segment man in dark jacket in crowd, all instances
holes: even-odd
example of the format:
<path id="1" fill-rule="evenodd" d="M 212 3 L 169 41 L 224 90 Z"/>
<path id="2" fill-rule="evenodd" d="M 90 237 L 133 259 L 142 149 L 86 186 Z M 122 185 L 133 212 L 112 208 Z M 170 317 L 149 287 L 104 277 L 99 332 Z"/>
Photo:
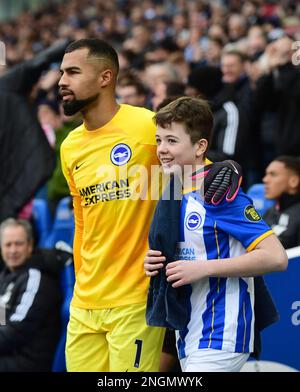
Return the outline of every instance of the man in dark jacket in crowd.
<path id="1" fill-rule="evenodd" d="M 212 142 L 210 148 L 210 154 L 214 160 L 213 153 L 223 154 L 222 159 L 233 159 L 240 163 L 243 168 L 244 175 L 243 184 L 244 189 L 246 189 L 260 178 L 259 173 L 259 163 L 261 154 L 257 122 L 257 117 L 252 102 L 252 94 L 249 80 L 246 73 L 246 69 L 247 57 L 242 53 L 236 50 L 232 50 L 223 53 L 221 63 L 223 86 L 213 100 L 214 126 L 214 132 Z M 220 154 L 218 158 L 220 161 Z"/>
<path id="2" fill-rule="evenodd" d="M 298 156 L 300 149 L 300 134 L 299 130 L 300 114 L 299 108 L 300 106 L 300 70 L 297 60 L 297 53 L 292 51 L 293 45 L 293 41 L 287 37 L 282 37 L 268 45 L 264 57 L 264 74 L 257 80 L 254 95 L 254 100 L 255 104 L 260 110 L 272 112 L 276 115 L 275 127 L 270 130 L 270 139 L 272 139 L 272 149 L 278 155 L 287 155 Z"/>
<path id="3" fill-rule="evenodd" d="M 0 154 L 1 158 L 0 187 L 0 222 L 7 217 L 16 216 L 19 211 L 51 175 L 54 169 L 55 161 L 55 155 L 47 140 L 37 118 L 36 109 L 30 102 L 29 95 L 42 73 L 48 68 L 51 63 L 61 61 L 67 42 L 62 42 L 41 52 L 34 58 L 24 62 L 10 69 L 0 77 Z"/>
<path id="4" fill-rule="evenodd" d="M 286 249 L 300 245 L 300 159 L 292 156 L 281 156 L 272 161 L 268 166 L 263 181 L 265 185 L 265 194 L 266 198 L 276 200 L 276 205 L 267 210 L 264 216 L 264 220 L 271 226 L 274 232 L 278 237 L 282 244 Z"/>
<path id="5" fill-rule="evenodd" d="M 0 240 L 2 256 L 5 266 L 0 274 L 0 372 L 35 371 L 50 371 L 53 358 L 60 332 L 60 294 L 58 273 L 63 263 L 61 255 L 58 251 L 49 250 L 49 254 L 33 253 L 32 232 L 31 225 L 27 221 L 10 218 L 0 224 Z"/>

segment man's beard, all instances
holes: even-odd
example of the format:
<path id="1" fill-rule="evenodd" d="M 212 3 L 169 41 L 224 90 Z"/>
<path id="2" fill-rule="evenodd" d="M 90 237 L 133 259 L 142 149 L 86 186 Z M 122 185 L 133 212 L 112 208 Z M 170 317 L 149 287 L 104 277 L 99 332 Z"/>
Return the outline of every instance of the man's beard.
<path id="1" fill-rule="evenodd" d="M 95 95 L 85 99 L 79 100 L 78 101 L 75 97 L 73 100 L 74 101 L 67 102 L 63 102 L 63 106 L 64 114 L 67 116 L 71 116 L 75 114 L 80 111 L 86 107 L 90 104 L 94 102 L 98 98 L 99 94 L 100 93 L 95 94 Z"/>

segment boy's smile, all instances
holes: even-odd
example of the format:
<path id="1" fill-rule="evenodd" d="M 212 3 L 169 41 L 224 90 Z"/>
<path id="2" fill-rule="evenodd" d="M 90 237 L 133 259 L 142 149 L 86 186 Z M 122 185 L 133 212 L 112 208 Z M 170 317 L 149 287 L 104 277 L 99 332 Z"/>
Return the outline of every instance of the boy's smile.
<path id="1" fill-rule="evenodd" d="M 190 166 L 191 170 L 197 165 L 203 164 L 203 155 L 205 151 L 202 145 L 201 140 L 192 145 L 190 136 L 186 131 L 184 125 L 178 122 L 173 122 L 165 128 L 160 127 L 159 125 L 156 133 L 157 151 L 157 155 L 161 163 L 165 173 L 174 173 L 179 170 L 183 170 L 185 166 Z"/>

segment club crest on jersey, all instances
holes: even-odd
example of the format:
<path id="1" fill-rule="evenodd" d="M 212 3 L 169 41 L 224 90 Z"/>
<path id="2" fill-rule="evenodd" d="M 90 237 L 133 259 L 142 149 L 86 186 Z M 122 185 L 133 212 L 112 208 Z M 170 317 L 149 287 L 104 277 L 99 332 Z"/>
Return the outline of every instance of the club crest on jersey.
<path id="1" fill-rule="evenodd" d="M 257 211 L 255 209 L 253 205 L 249 205 L 245 207 L 244 214 L 245 218 L 249 221 L 253 222 L 257 222 L 261 220 L 261 218 Z"/>
<path id="2" fill-rule="evenodd" d="M 117 166 L 121 166 L 126 164 L 130 159 L 132 154 L 130 147 L 125 144 L 116 144 L 111 151 L 110 157 L 113 164 Z"/>
<path id="3" fill-rule="evenodd" d="M 202 219 L 199 213 L 195 212 L 190 212 L 186 218 L 185 223 L 185 224 L 188 230 L 193 231 L 200 227 L 202 220 Z"/>

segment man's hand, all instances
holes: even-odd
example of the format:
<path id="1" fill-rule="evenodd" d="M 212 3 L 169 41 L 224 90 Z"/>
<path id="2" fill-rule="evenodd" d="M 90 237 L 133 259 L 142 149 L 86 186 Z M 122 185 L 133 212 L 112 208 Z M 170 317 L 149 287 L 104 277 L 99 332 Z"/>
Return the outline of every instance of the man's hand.
<path id="1" fill-rule="evenodd" d="M 242 180 L 242 169 L 240 165 L 236 162 L 232 160 L 226 160 L 221 162 L 216 162 L 205 166 L 204 170 L 208 172 L 204 179 L 204 197 L 206 203 L 211 203 L 214 205 L 218 205 L 226 195 L 226 199 L 229 203 L 234 200 L 237 194 L 241 184 Z"/>
<path id="2" fill-rule="evenodd" d="M 46 91 L 48 91 L 54 87 L 55 86 L 56 86 L 61 76 L 59 70 L 53 69 L 51 69 L 44 75 L 40 78 L 39 85 L 40 88 Z"/>
<path id="3" fill-rule="evenodd" d="M 267 56 L 267 62 L 270 69 L 271 70 L 273 70 L 279 66 L 281 66 L 290 62 L 291 61 L 292 53 L 292 45 L 293 41 L 288 37 L 282 37 L 267 45 L 265 52 Z"/>
<path id="4" fill-rule="evenodd" d="M 144 267 L 146 275 L 151 277 L 157 275 L 160 269 L 164 267 L 164 263 L 166 259 L 162 254 L 160 251 L 154 250 L 148 250 L 146 256 L 144 260 Z"/>

